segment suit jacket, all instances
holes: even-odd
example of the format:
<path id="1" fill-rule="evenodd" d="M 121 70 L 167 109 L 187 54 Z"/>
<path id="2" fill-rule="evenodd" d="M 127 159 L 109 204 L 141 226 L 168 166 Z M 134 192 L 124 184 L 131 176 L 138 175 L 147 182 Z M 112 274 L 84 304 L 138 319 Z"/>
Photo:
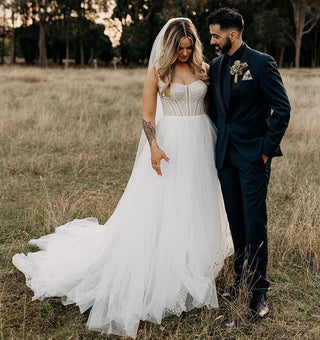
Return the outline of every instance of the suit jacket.
<path id="1" fill-rule="evenodd" d="M 224 56 L 219 56 L 211 61 L 209 74 L 211 85 L 209 88 L 209 113 L 211 118 L 217 127 L 216 160 L 216 165 L 218 169 L 222 169 L 224 161 L 228 143 L 232 143 L 241 155 L 249 161 L 254 161 L 261 158 L 262 153 L 270 157 L 278 156 L 282 155 L 279 144 L 287 128 L 290 116 L 290 104 L 275 61 L 271 56 L 249 48 L 245 43 L 242 52 L 242 57 L 245 53 L 248 57 L 248 66 L 243 75 L 239 75 L 238 83 L 232 86 L 240 87 L 235 91 L 231 89 L 229 105 L 223 105 L 221 79 L 223 76 L 221 69 L 222 63 Z M 223 72 L 231 72 L 228 68 Z"/>

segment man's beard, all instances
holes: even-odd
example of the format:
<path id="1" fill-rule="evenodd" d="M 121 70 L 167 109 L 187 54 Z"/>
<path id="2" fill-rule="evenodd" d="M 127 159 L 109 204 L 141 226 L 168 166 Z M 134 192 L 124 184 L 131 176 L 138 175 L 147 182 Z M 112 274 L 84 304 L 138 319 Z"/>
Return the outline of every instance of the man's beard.
<path id="1" fill-rule="evenodd" d="M 218 46 L 219 48 L 219 50 L 214 49 L 218 55 L 225 54 L 232 48 L 232 44 L 230 39 L 231 38 L 227 37 L 225 44 L 221 46 L 216 44 L 215 43 L 215 47 Z"/>

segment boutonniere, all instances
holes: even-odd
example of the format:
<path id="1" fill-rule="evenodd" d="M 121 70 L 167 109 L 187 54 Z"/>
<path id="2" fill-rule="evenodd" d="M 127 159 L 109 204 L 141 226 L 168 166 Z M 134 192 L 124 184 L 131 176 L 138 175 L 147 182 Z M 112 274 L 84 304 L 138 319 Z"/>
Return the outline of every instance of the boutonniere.
<path id="1" fill-rule="evenodd" d="M 248 64 L 246 62 L 242 62 L 241 64 L 240 60 L 236 60 L 232 66 L 230 66 L 230 74 L 235 76 L 234 81 L 236 84 L 238 81 L 238 76 L 243 74 L 244 70 L 248 67 Z"/>

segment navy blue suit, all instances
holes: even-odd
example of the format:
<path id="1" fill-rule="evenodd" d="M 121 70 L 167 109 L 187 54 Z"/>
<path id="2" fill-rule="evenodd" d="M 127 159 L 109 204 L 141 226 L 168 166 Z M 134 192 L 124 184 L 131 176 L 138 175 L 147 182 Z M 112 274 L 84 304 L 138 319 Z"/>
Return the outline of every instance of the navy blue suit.
<path id="1" fill-rule="evenodd" d="M 212 60 L 209 73 L 211 84 L 209 96 L 210 100 L 209 107 L 210 115 L 218 130 L 216 149 L 216 163 L 236 254 L 234 265 L 238 280 L 246 272 L 250 288 L 255 289 L 266 290 L 269 286 L 269 282 L 266 276 L 266 270 L 268 258 L 267 239 L 267 225 L 266 198 L 272 157 L 281 155 L 280 142 L 288 125 L 290 114 L 290 104 L 274 59 L 270 56 L 249 48 L 245 43 L 231 57 L 224 55 Z M 230 73 L 230 67 L 236 60 L 246 61 L 248 65 L 236 83 Z M 264 164 L 262 154 L 269 156 L 268 162 Z"/>

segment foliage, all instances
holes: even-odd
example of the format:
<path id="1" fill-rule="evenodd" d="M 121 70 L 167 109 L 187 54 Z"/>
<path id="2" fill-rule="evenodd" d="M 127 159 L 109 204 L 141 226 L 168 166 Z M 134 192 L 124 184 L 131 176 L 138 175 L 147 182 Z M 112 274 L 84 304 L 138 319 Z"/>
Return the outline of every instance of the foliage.
<path id="1" fill-rule="evenodd" d="M 137 0 L 135 1 L 116 1 L 116 6 L 114 12 L 114 18 L 118 18 L 122 21 L 123 33 L 120 42 L 120 49 L 124 64 L 144 62 L 150 51 L 154 38 L 162 25 L 171 17 L 185 16 L 190 18 L 197 28 L 201 39 L 205 47 L 206 56 L 209 60 L 215 56 L 214 50 L 209 47 L 209 39 L 208 30 L 205 21 L 209 13 L 221 7 L 237 8 L 245 19 L 245 26 L 244 39 L 251 46 L 274 56 L 279 63 L 292 66 L 296 54 L 289 36 L 294 34 L 295 29 L 293 12 L 291 7 L 290 0 L 234 0 L 214 1 L 206 0 L 196 1 L 166 0 L 150 2 L 145 0 Z M 310 65 L 313 57 L 308 49 L 302 49 L 302 66 Z M 318 0 L 307 0 L 315 6 Z M 148 31 L 148 38 L 143 39 L 144 33 Z M 305 44 L 310 43 L 305 38 Z M 319 13 L 319 10 L 313 12 Z"/>
<path id="2" fill-rule="evenodd" d="M 31 26 L 21 27 L 16 29 L 16 36 L 17 42 L 20 46 L 22 54 L 23 58 L 24 57 L 27 64 L 33 64 L 35 60 L 38 56 L 38 42 L 39 30 L 38 25 L 29 25 Z"/>
<path id="3" fill-rule="evenodd" d="M 42 23 L 42 35 L 48 31 L 48 40 L 46 44 L 50 58 L 55 54 L 53 60 L 61 63 L 62 55 L 68 55 L 82 65 L 97 57 L 103 60 L 110 60 L 113 53 L 117 53 L 124 65 L 146 64 L 154 39 L 161 28 L 168 19 L 181 16 L 189 17 L 194 23 L 205 48 L 205 54 L 208 60 L 215 58 L 215 51 L 211 48 L 206 18 L 210 12 L 222 7 L 237 8 L 245 19 L 244 40 L 252 47 L 273 55 L 280 65 L 289 66 L 296 64 L 303 66 L 315 66 L 320 64 L 320 45 L 317 41 L 320 30 L 318 25 L 320 16 L 320 0 L 221 0 L 217 1 L 205 0 L 192 0 L 186 1 L 176 0 L 47 0 L 0 0 L 0 7 L 12 9 L 14 14 L 12 18 L 6 17 L 0 22 L 0 41 L 2 39 L 2 54 L 4 54 L 5 41 L 11 35 L 9 21 L 20 19 L 22 27 Z M 88 42 L 88 36 L 98 36 L 98 32 L 88 32 L 97 28 L 88 22 L 94 22 L 98 12 L 110 12 L 111 8 L 113 12 L 108 24 L 122 25 L 118 28 L 122 33 L 116 51 L 112 51 L 107 38 L 105 46 L 100 39 L 98 45 Z M 55 28 L 58 37 L 54 43 L 49 36 Z M 35 41 L 29 40 L 32 47 Z M 57 47 L 57 53 L 51 52 Z M 38 51 L 34 53 L 38 58 Z M 116 20 L 116 24 L 111 21 Z M 26 45 L 23 50 L 27 50 Z"/>
<path id="4" fill-rule="evenodd" d="M 96 58 L 105 63 L 110 62 L 113 56 L 113 51 L 111 41 L 104 33 L 104 26 L 95 23 L 87 19 L 85 22 L 86 31 L 84 36 L 85 58 L 85 62 L 88 63 L 88 61 Z M 63 20 L 59 19 L 49 23 L 47 29 L 47 48 L 48 58 L 62 65 L 62 61 L 66 56 L 66 39 Z M 21 48 L 22 54 L 28 64 L 33 64 L 38 55 L 38 49 L 37 49 L 39 30 L 38 24 L 34 24 L 26 27 L 21 27 L 16 29 L 17 38 L 17 42 Z M 70 18 L 69 27 L 69 38 L 71 51 L 70 59 L 74 59 L 77 63 L 80 63 L 80 56 L 78 36 L 77 32 L 78 28 L 77 18 Z"/>

